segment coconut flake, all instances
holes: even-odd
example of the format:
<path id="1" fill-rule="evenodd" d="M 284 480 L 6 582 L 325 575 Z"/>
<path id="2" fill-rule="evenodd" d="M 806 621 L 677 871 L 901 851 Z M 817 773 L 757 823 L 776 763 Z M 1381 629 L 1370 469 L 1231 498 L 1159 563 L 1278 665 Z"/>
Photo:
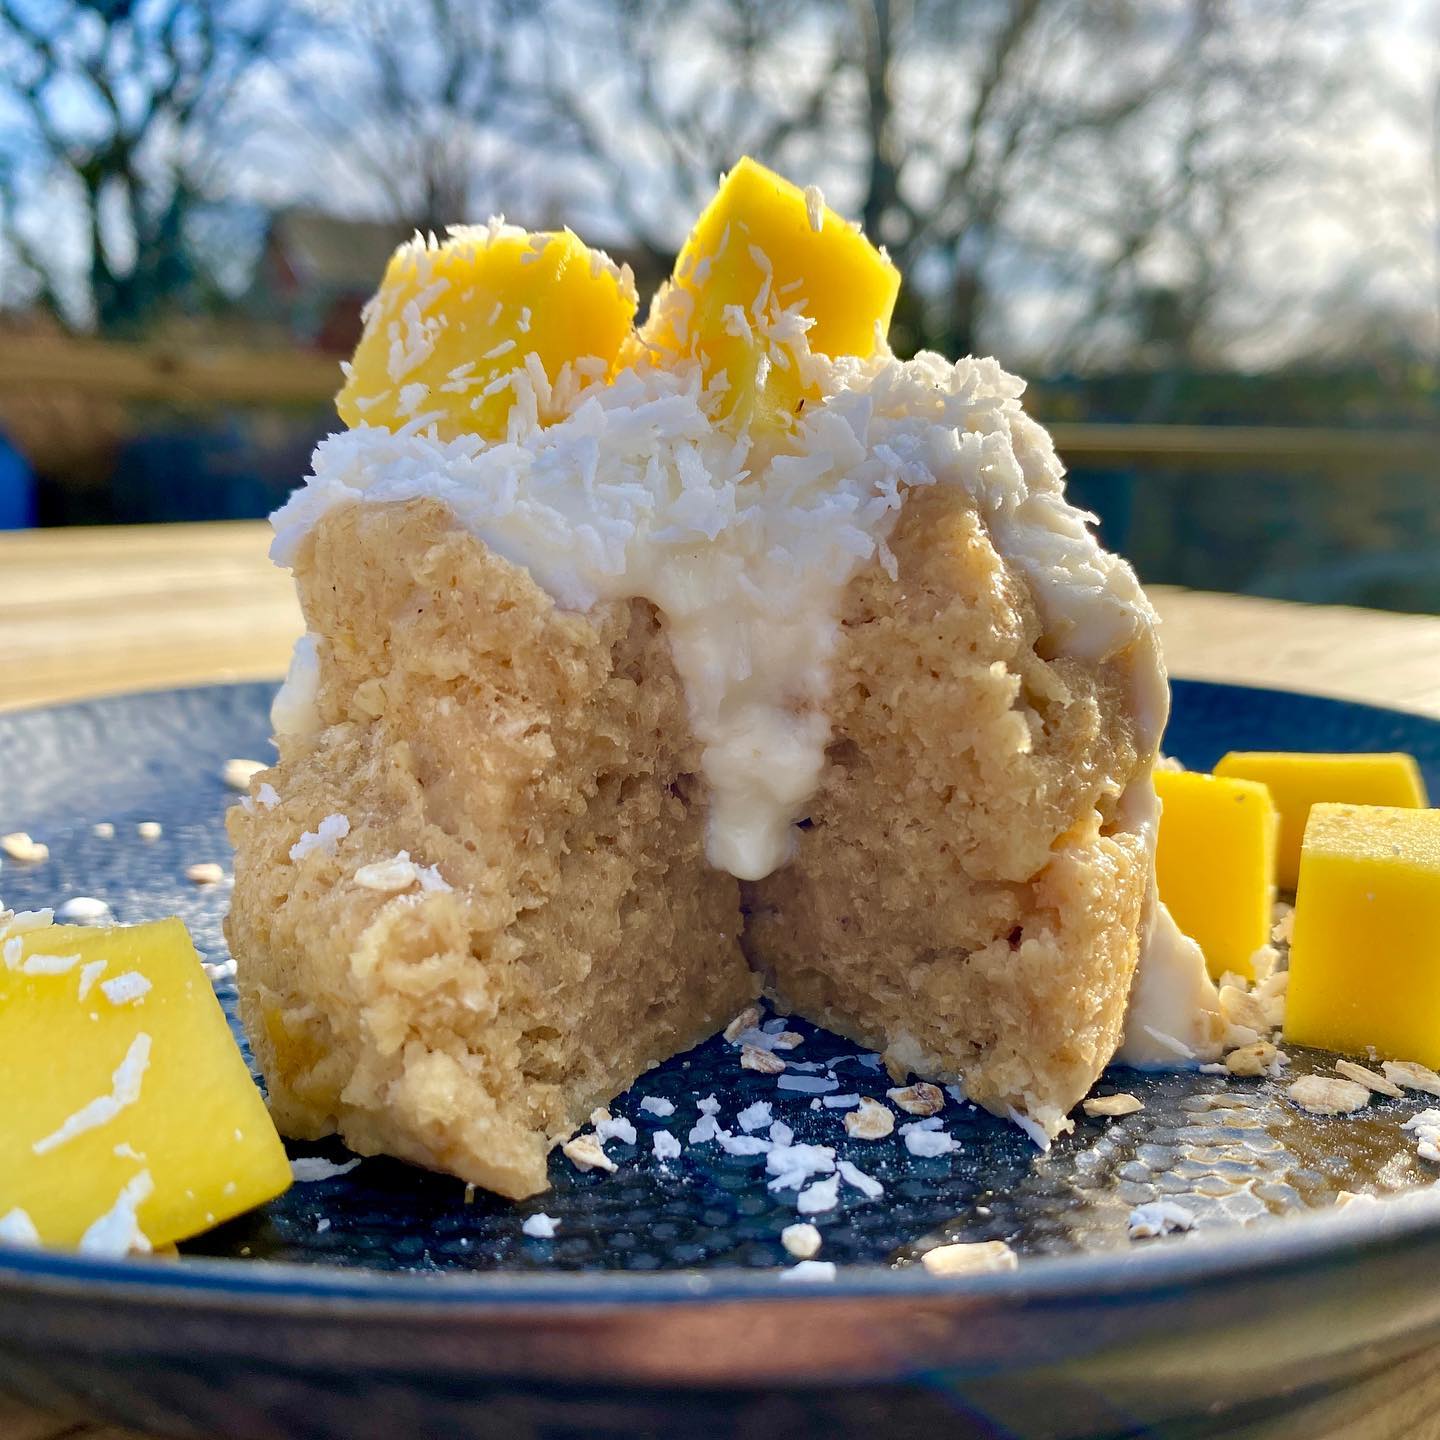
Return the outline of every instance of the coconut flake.
<path id="1" fill-rule="evenodd" d="M 741 1130 L 748 1133 L 767 1128 L 772 1122 L 772 1105 L 765 1101 L 756 1101 L 739 1112 L 736 1118 Z"/>
<path id="2" fill-rule="evenodd" d="M 148 994 L 152 987 L 150 980 L 139 971 L 128 971 L 100 983 L 101 990 L 112 1005 L 121 1006 L 141 1001 Z"/>
<path id="3" fill-rule="evenodd" d="M 291 862 L 299 862 L 316 850 L 332 858 L 336 855 L 339 842 L 349 834 L 351 826 L 348 817 L 342 814 L 330 814 L 321 820 L 316 831 L 305 831 L 289 851 Z"/>
<path id="4" fill-rule="evenodd" d="M 780 1272 L 781 1282 L 818 1283 L 833 1282 L 836 1278 L 836 1268 L 833 1262 L 809 1259 L 802 1260 Z"/>
<path id="5" fill-rule="evenodd" d="M 126 1108 L 139 1100 L 143 1076 L 148 1066 L 152 1042 L 149 1034 L 141 1032 L 133 1038 L 122 1061 L 113 1073 L 110 1093 L 96 1098 L 68 1117 L 56 1131 L 32 1144 L 32 1152 L 38 1155 L 49 1153 L 78 1135 L 107 1124 Z"/>
<path id="6" fill-rule="evenodd" d="M 812 1214 L 821 1213 L 835 1208 L 838 1203 L 839 1175 L 832 1175 L 828 1179 L 816 1181 L 798 1193 L 796 1203 L 798 1214 Z"/>
<path id="7" fill-rule="evenodd" d="M 1174 1232 L 1190 1231 L 1196 1223 L 1193 1213 L 1177 1203 L 1169 1200 L 1158 1200 L 1135 1207 L 1129 1215 L 1127 1228 L 1131 1240 L 1158 1237 Z"/>
<path id="8" fill-rule="evenodd" d="M 137 1209 L 155 1190 L 149 1169 L 137 1173 L 121 1189 L 110 1209 L 88 1227 L 81 1237 L 78 1248 L 81 1253 L 103 1257 L 118 1258 L 133 1253 L 147 1254 L 152 1250 L 151 1244 L 138 1225 Z"/>
<path id="9" fill-rule="evenodd" d="M 357 1156 L 346 1162 L 337 1164 L 323 1157 L 304 1157 L 291 1159 L 290 1164 L 293 1179 L 297 1183 L 310 1183 L 327 1181 L 346 1174 L 358 1167 L 362 1157 Z"/>
<path id="10" fill-rule="evenodd" d="M 0 1218 L 0 1244 L 21 1248 L 29 1248 L 38 1247 L 41 1243 L 41 1237 L 30 1216 L 25 1210 L 15 1207 Z"/>

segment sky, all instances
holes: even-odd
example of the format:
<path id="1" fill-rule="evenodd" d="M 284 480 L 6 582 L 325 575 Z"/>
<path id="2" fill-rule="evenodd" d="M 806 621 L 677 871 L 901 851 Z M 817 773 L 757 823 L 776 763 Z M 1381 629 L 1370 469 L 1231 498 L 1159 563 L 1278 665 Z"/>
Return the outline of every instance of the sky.
<path id="1" fill-rule="evenodd" d="M 1230 330 L 1229 359 L 1261 368 L 1315 350 L 1317 296 L 1324 296 L 1330 330 L 1366 323 L 1377 309 L 1399 313 L 1433 347 L 1440 347 L 1440 215 L 1437 211 L 1437 89 L 1440 85 L 1440 0 L 1378 0 L 1372 7 L 1376 58 L 1393 108 L 1374 108 L 1313 132 L 1319 160 L 1344 165 L 1355 178 L 1343 192 L 1299 177 L 1292 186 L 1277 185 L 1230 228 L 1248 283 L 1216 310 Z M 366 120 L 363 105 L 353 105 L 322 143 L 292 111 L 296 82 L 310 95 L 328 95 L 340 110 L 365 90 L 367 67 L 331 43 L 310 40 L 285 47 L 279 62 L 252 72 L 237 101 L 235 125 L 214 178 L 224 199 L 208 212 L 225 285 L 241 289 L 259 244 L 264 210 L 291 204 L 316 205 L 353 216 L 381 214 L 392 201 L 366 162 L 378 152 L 394 157 L 394 136 Z M 528 150 L 501 115 L 474 149 L 483 191 L 487 173 L 500 194 L 513 185 L 504 162 L 517 156 L 544 216 L 516 215 L 521 221 L 565 217 L 598 243 L 622 239 L 628 222 L 611 185 L 583 164 Z M 19 157 L 24 228 L 70 277 L 83 276 L 88 252 L 88 227 L 73 186 L 38 169 L 26 144 L 23 114 L 0 86 L 0 152 Z M 1002 340 L 1016 354 L 1040 354 L 1079 322 L 1086 296 L 1065 280 L 1062 265 L 1027 250 L 996 263 L 1003 303 Z M 684 233 L 686 213 L 648 173 L 646 144 L 632 118 L 612 108 L 608 118 L 618 134 L 635 134 L 631 168 L 641 207 L 661 217 L 657 229 L 673 243 Z M 94 101 L 76 87 L 57 87 L 50 100 L 58 123 L 83 131 L 95 113 Z M 705 78 L 708 65 L 702 33 L 684 47 L 685 60 L 669 80 L 677 91 Z M 101 214 L 106 248 L 122 262 L 133 245 L 117 214 Z M 798 72 L 819 62 L 824 36 L 818 33 L 785 57 Z M 0 294 L 15 298 L 19 278 L 13 256 L 0 249 Z M 1178 250 L 1168 262 L 1162 245 L 1148 261 L 1153 281 L 1164 282 L 1167 263 L 1184 264 Z M 334 16 L 332 0 L 294 0 L 298 7 Z M 837 172 L 821 151 L 814 162 L 830 173 L 794 177 L 829 181 Z M 1078 232 L 1072 244 L 1077 255 L 1098 238 Z M 843 206 L 851 196 L 832 182 L 831 197 Z M 412 66 L 433 65 L 434 58 L 411 52 Z M 72 277 L 66 292 L 73 300 L 82 290 Z M 1033 206 L 1052 202 L 1037 193 Z"/>

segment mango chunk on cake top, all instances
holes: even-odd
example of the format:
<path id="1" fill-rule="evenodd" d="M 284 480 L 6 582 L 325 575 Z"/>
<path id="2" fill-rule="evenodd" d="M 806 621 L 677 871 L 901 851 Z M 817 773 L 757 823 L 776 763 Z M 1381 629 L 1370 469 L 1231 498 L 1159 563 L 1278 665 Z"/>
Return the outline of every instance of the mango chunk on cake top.
<path id="1" fill-rule="evenodd" d="M 1312 807 L 1304 838 L 1290 957 L 1284 1036 L 1292 1043 L 1355 1054 L 1373 1049 L 1384 1057 L 1440 1067 L 1440 810 L 1322 803 Z"/>
<path id="2" fill-rule="evenodd" d="M 856 228 L 825 205 L 816 188 L 803 189 L 746 157 L 725 176 L 715 196 L 699 217 L 680 252 L 670 286 L 658 296 L 642 337 L 659 352 L 660 364 L 678 357 L 699 358 L 708 381 L 725 380 L 717 411 L 739 427 L 757 424 L 785 430 L 818 390 L 806 372 L 806 355 L 870 357 L 885 342 L 901 280 L 895 265 Z"/>
<path id="3" fill-rule="evenodd" d="M 0 1220 L 8 1237 L 112 1256 L 153 1249 L 197 1234 L 285 1191 L 292 1178 L 285 1151 L 182 922 L 174 919 L 130 927 L 0 929 L 0 1112 Z"/>

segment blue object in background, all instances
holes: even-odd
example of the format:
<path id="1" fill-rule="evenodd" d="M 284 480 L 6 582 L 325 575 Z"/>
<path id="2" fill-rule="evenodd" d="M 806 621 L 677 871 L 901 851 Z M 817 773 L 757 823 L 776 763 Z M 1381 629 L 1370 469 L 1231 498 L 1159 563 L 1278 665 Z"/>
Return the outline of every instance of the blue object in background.
<path id="1" fill-rule="evenodd" d="M 1097 534 L 1105 548 L 1125 554 L 1131 549 L 1135 497 L 1136 473 L 1134 467 L 1105 469 L 1087 466 L 1070 470 L 1067 481 L 1067 496 L 1078 508 L 1094 513 L 1098 519 Z"/>
<path id="2" fill-rule="evenodd" d="M 35 523 L 35 479 L 30 467 L 18 450 L 0 432 L 0 530 L 13 530 L 29 528 Z"/>

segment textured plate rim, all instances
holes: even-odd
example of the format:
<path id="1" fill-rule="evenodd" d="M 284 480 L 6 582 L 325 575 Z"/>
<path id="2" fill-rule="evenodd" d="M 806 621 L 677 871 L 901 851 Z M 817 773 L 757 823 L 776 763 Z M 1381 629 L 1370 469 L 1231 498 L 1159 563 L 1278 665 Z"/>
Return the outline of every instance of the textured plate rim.
<path id="1" fill-rule="evenodd" d="M 904 1299 L 963 1294 L 1025 1304 L 1068 1298 L 1151 1294 L 1210 1282 L 1306 1269 L 1318 1263 L 1352 1262 L 1440 1235 L 1440 1187 L 1406 1194 L 1365 1206 L 1264 1221 L 1207 1236 L 1203 1233 L 1121 1249 L 1023 1260 L 1017 1270 L 956 1277 L 933 1276 L 922 1267 L 840 1266 L 834 1281 L 798 1283 L 785 1279 L 788 1269 L 684 1270 L 644 1274 L 610 1271 L 556 1272 L 397 1273 L 290 1262 L 210 1258 L 105 1260 L 46 1250 L 0 1251 L 0 1289 L 51 1295 L 84 1293 L 192 1308 L 223 1300 L 238 1307 L 288 1313 L 310 1310 L 318 1301 L 338 1310 L 408 1313 L 510 1311 L 520 1308 L 631 1307 L 729 1301 Z"/>
<path id="2" fill-rule="evenodd" d="M 0 1249 L 0 1292 L 57 1296 L 79 1293 L 192 1308 L 222 1300 L 247 1310 L 298 1313 L 323 1303 L 337 1311 L 358 1310 L 368 1315 L 474 1312 L 735 1301 L 892 1299 L 963 1294 L 1025 1304 L 1081 1296 L 1141 1295 L 1241 1276 L 1255 1276 L 1362 1258 L 1440 1236 L 1440 1186 L 1345 1210 L 1322 1211 L 1122 1249 L 1026 1259 L 1013 1271 L 952 1277 L 933 1276 L 922 1267 L 838 1266 L 834 1281 L 798 1283 L 784 1279 L 789 1269 L 685 1270 L 641 1274 L 612 1271 L 557 1272 L 396 1273 L 319 1264 L 218 1258 L 104 1260 L 57 1251 Z M 1238 690 L 1271 700 L 1359 711 L 1440 730 L 1440 720 L 1421 712 L 1272 687 L 1172 676 L 1171 686 L 1216 691 Z M 8 718 L 182 692 L 218 692 L 278 683 L 278 677 L 260 677 L 187 686 L 159 686 L 0 710 L 0 727 Z"/>

